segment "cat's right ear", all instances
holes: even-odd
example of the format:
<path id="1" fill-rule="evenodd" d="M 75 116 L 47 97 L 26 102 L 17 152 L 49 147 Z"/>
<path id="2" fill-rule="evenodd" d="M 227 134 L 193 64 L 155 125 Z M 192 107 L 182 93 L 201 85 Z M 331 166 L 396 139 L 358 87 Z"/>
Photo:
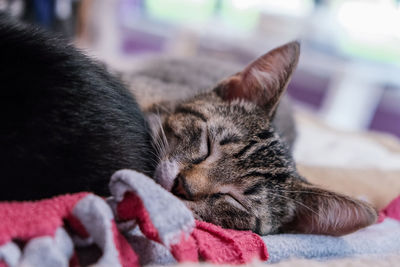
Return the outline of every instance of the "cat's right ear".
<path id="1" fill-rule="evenodd" d="M 275 49 L 260 57 L 250 64 L 242 71 L 224 80 L 216 87 L 215 92 L 225 100 L 230 101 L 237 99 L 243 99 L 254 103 L 266 109 L 269 115 L 273 115 L 281 97 L 285 90 L 296 67 L 299 58 L 300 50 L 300 46 L 299 42 L 292 42 Z"/>

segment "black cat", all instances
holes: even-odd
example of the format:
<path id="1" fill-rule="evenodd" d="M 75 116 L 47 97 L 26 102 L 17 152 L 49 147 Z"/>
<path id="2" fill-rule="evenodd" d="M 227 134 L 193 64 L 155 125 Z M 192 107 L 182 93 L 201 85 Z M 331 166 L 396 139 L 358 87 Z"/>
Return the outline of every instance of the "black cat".
<path id="1" fill-rule="evenodd" d="M 101 195 L 108 195 L 108 181 L 113 172 L 122 168 L 130 168 L 151 176 L 154 168 L 154 154 L 146 122 L 134 98 L 124 86 L 104 69 L 63 40 L 34 27 L 18 23 L 4 14 L 0 15 L 0 200 L 28 200 L 48 197 L 58 194 L 89 190 Z"/>

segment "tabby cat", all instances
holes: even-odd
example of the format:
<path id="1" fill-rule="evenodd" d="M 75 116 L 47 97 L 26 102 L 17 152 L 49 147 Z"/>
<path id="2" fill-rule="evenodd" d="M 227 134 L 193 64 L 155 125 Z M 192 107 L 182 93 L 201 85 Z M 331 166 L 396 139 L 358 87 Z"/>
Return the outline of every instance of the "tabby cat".
<path id="1" fill-rule="evenodd" d="M 166 188 L 182 199 L 193 212 L 196 218 L 229 228 L 251 230 L 259 234 L 266 234 L 286 232 L 338 235 L 346 234 L 376 222 L 377 215 L 372 207 L 361 201 L 319 188 L 307 182 L 297 171 L 291 152 L 294 136 L 293 120 L 286 100 L 279 105 L 281 99 L 298 62 L 300 47 L 296 41 L 277 48 L 262 56 L 250 64 L 241 71 L 217 82 L 229 72 L 235 73 L 230 66 L 211 60 L 189 60 L 169 59 L 150 61 L 134 73 L 124 78 L 129 84 L 143 110 L 145 110 L 153 129 L 154 143 L 159 153 L 159 162 L 155 174 L 155 179 Z"/>

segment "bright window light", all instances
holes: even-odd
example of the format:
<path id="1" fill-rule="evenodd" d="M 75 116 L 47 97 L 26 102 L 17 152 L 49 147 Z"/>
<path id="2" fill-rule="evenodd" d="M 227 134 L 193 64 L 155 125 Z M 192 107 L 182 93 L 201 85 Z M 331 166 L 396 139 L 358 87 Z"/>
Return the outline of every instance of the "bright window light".
<path id="1" fill-rule="evenodd" d="M 390 0 L 391 4 L 386 1 L 358 1 L 343 1 L 337 12 L 337 17 L 340 24 L 353 36 L 358 36 L 370 39 L 371 37 L 382 36 L 390 36 L 400 38 L 400 12 L 398 8 L 396 8 L 394 2 Z"/>
<path id="2" fill-rule="evenodd" d="M 233 2 L 241 2 L 237 4 L 242 5 L 253 2 L 261 9 L 267 12 L 271 13 L 275 13 L 280 15 L 295 16 L 306 16 L 310 14 L 313 10 L 314 4 L 313 0 L 286 0 L 282 1 L 272 0 L 262 0 L 244 1 L 237 0 Z"/>
<path id="3" fill-rule="evenodd" d="M 400 10 L 394 1 L 388 0 L 346 0 L 339 3 L 335 12 L 337 20 L 347 36 L 341 39 L 341 48 L 344 52 L 370 59 L 398 64 L 400 64 Z"/>

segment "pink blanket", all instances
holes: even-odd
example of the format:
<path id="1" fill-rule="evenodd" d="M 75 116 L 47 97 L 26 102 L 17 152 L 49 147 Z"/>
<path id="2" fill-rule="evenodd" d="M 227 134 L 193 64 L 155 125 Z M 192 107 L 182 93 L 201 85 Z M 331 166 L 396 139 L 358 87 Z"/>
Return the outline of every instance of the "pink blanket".
<path id="1" fill-rule="evenodd" d="M 133 247 L 139 247 L 129 240 L 129 232 L 138 225 L 144 238 L 157 242 L 168 250 L 178 262 L 190 261 L 195 262 L 201 260 L 218 263 L 244 264 L 256 259 L 265 261 L 268 257 L 266 246 L 259 236 L 247 231 L 227 230 L 215 225 L 194 220 L 189 210 L 174 196 L 143 175 L 134 171 L 124 170 L 118 172 L 112 177 L 110 186 L 113 197 L 107 200 L 89 193 L 82 193 L 61 196 L 35 202 L 18 202 L 0 203 L 0 266 L 16 266 L 22 264 L 33 266 L 79 266 L 82 258 L 87 262 L 107 266 L 137 266 L 145 262 L 140 258 L 146 256 L 142 249 L 137 253 Z M 101 250 L 101 255 L 91 255 L 93 250 L 83 249 L 94 244 Z"/>
<path id="2" fill-rule="evenodd" d="M 181 201 L 144 175 L 130 170 L 122 170 L 113 175 L 110 183 L 111 197 L 107 199 L 86 192 L 61 196 L 35 202 L 12 202 L 0 203 L 0 266 L 77 266 L 91 264 L 102 266 L 138 266 L 146 264 L 158 264 L 191 261 L 189 262 L 207 261 L 213 263 L 243 264 L 256 260 L 276 262 L 291 258 L 311 258 L 321 260 L 336 258 L 395 253 L 400 252 L 400 197 L 394 200 L 380 214 L 380 223 L 342 237 L 282 234 L 261 237 L 251 232 L 230 230 L 204 222 L 195 221 L 191 213 Z"/>

